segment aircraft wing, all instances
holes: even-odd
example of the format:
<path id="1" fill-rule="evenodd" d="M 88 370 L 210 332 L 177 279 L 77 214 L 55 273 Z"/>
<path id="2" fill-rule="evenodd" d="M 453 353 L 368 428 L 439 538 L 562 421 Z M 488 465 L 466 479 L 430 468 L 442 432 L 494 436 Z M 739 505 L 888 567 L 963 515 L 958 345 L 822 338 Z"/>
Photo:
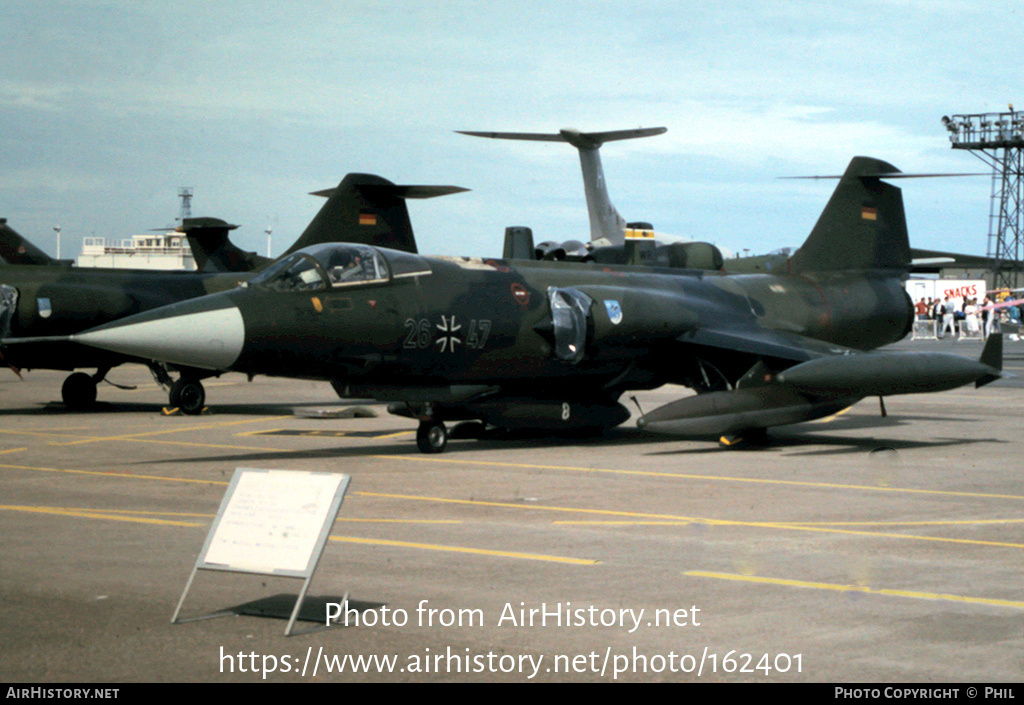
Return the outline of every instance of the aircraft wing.
<path id="1" fill-rule="evenodd" d="M 759 357 L 801 362 L 825 356 L 853 354 L 860 352 L 837 344 L 828 343 L 790 332 L 773 330 L 695 329 L 683 334 L 676 339 L 678 342 L 752 355 Z"/>
<path id="2" fill-rule="evenodd" d="M 638 421 L 638 426 L 657 433 L 686 436 L 722 435 L 722 443 L 731 444 L 735 438 L 758 429 L 807 421 L 836 413 L 866 397 L 942 391 L 974 382 L 979 387 L 1001 377 L 1003 343 L 999 335 L 990 336 L 979 360 L 942 352 L 899 352 L 883 350 L 863 352 L 784 331 L 695 329 L 678 336 L 675 341 L 707 349 L 704 358 L 712 365 L 738 353 L 752 365 L 732 388 L 683 397 L 646 413 Z M 765 361 L 772 361 L 772 370 Z"/>

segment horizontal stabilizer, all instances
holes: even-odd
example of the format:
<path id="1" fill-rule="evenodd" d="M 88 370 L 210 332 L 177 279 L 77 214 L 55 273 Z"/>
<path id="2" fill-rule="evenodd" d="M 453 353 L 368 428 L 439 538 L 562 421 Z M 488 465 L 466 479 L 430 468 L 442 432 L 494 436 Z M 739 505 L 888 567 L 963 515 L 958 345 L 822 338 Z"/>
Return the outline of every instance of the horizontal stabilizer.
<path id="1" fill-rule="evenodd" d="M 178 232 L 188 233 L 205 232 L 228 232 L 236 229 L 241 226 L 235 224 L 231 224 L 218 218 L 208 217 L 198 217 L 194 218 L 185 218 L 182 223 L 176 230 Z"/>
<path id="2" fill-rule="evenodd" d="M 596 149 L 606 142 L 655 136 L 667 132 L 667 128 L 662 127 L 642 128 L 625 130 L 598 132 L 582 132 L 573 128 L 566 128 L 557 133 L 482 132 L 470 131 L 455 131 L 460 134 L 496 139 L 531 141 L 566 142 L 580 149 Z"/>
<path id="3" fill-rule="evenodd" d="M 901 172 L 890 172 L 882 170 L 875 173 L 866 172 L 858 175 L 864 178 L 904 179 L 909 178 L 940 178 L 970 176 L 985 176 L 990 175 L 985 173 L 927 173 L 909 174 Z M 801 176 L 779 177 L 780 179 L 797 180 L 822 180 L 841 179 L 843 175 L 820 175 L 816 176 Z"/>
<path id="4" fill-rule="evenodd" d="M 358 186 L 360 191 L 380 197 L 387 196 L 409 199 L 424 199 L 470 191 L 469 189 L 455 186 L 444 186 L 408 185 L 404 186 L 394 185 L 379 185 L 365 184 Z M 311 192 L 312 195 L 328 198 L 336 192 L 337 187 Z"/>

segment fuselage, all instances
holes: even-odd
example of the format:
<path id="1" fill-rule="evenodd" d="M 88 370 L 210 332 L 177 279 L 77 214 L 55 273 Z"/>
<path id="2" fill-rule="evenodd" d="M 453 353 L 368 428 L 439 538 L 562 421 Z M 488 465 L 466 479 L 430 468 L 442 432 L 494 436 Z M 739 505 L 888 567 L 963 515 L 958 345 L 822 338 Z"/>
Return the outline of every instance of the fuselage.
<path id="1" fill-rule="evenodd" d="M 0 338 L 28 338 L 65 336 L 145 311 L 212 293 L 236 288 L 249 274 L 206 274 L 183 272 L 20 265 L 0 266 Z M 78 367 L 105 367 L 125 361 L 130 357 L 67 342 L 44 342 L 39 344 L 9 346 L 3 350 L 4 361 L 23 369 L 74 369 Z"/>
<path id="2" fill-rule="evenodd" d="M 529 388 L 530 396 L 563 394 L 566 388 L 615 396 L 624 389 L 652 387 L 668 382 L 686 383 L 694 373 L 686 356 L 714 354 L 702 336 L 719 330 L 738 337 L 761 331 L 785 332 L 864 351 L 902 338 L 911 318 L 911 307 L 897 276 L 864 272 L 820 275 L 723 275 L 704 272 L 537 262 L 423 257 L 377 249 L 382 261 L 374 275 L 361 280 L 333 281 L 328 263 L 332 250 L 325 248 L 311 254 L 296 253 L 294 263 L 276 266 L 244 287 L 167 307 L 111 324 L 80 338 L 109 345 L 112 336 L 119 351 L 142 356 L 156 353 L 175 364 L 281 376 L 327 379 L 361 389 L 429 389 L 469 385 Z M 167 338 L 177 318 L 191 333 L 188 343 L 152 351 L 149 338 Z M 730 383 L 749 368 L 750 361 L 734 354 L 720 365 Z M 159 319 L 161 328 L 139 342 L 130 340 L 142 324 L 153 325 Z M 197 361 L 194 348 L 204 347 L 224 353 Z"/>

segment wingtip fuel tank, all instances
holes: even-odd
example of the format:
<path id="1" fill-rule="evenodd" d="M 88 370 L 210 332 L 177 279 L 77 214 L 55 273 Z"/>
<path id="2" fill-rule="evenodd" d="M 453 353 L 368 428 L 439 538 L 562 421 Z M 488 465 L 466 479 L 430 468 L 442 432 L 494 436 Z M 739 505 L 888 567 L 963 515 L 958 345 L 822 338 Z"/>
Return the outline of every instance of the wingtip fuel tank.
<path id="1" fill-rule="evenodd" d="M 936 352 L 872 352 L 867 353 L 818 358 L 794 366 L 776 375 L 776 382 L 793 388 L 805 394 L 827 397 L 840 396 L 883 396 L 944 391 L 1000 375 L 1000 369 L 985 362 L 985 355 L 977 360 L 950 353 Z M 987 346 L 1000 346 L 1000 336 L 991 336 Z"/>

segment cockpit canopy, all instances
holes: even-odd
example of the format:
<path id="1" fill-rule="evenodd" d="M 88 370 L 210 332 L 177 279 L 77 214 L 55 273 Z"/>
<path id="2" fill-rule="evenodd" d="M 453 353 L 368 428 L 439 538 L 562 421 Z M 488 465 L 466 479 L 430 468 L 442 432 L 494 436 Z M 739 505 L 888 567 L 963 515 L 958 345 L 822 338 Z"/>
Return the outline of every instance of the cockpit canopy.
<path id="1" fill-rule="evenodd" d="M 418 255 L 360 244 L 332 243 L 303 248 L 279 260 L 251 280 L 249 285 L 262 287 L 278 291 L 316 291 L 336 287 L 373 283 L 381 283 L 397 278 L 430 274 L 431 270 L 428 262 Z"/>

